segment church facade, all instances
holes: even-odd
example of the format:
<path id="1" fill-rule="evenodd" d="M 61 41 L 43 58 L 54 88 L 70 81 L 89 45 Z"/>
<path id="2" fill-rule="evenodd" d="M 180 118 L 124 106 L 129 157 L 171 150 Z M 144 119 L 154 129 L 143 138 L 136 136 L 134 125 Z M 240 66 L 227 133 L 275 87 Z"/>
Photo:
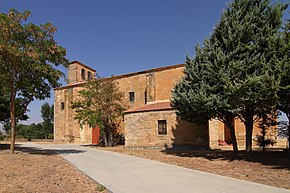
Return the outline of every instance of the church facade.
<path id="1" fill-rule="evenodd" d="M 128 107 L 121 122 L 118 131 L 125 136 L 125 148 L 152 147 L 168 147 L 184 145 L 199 147 L 204 147 L 217 148 L 222 145 L 230 144 L 230 134 L 229 130 L 224 124 L 217 120 L 212 120 L 204 125 L 199 125 L 181 120 L 177 118 L 175 111 L 170 105 L 171 92 L 173 88 L 181 79 L 183 75 L 184 64 L 175 65 L 115 76 L 107 78 L 117 82 L 119 86 L 119 90 L 124 93 L 124 99 Z M 95 78 L 96 71 L 88 66 L 77 61 L 75 61 L 69 64 L 68 73 L 68 85 L 54 89 L 55 99 L 54 106 L 55 110 L 54 123 L 54 142 L 62 143 L 95 144 L 99 135 L 97 129 L 86 126 L 81 126 L 74 119 L 74 110 L 70 107 L 72 102 L 78 98 L 78 93 L 87 81 Z M 238 119 L 234 120 L 238 144 L 241 146 L 245 144 L 245 129 L 243 124 Z M 276 139 L 276 128 L 273 127 L 269 137 Z M 253 138 L 259 133 L 259 129 L 255 126 L 253 134 Z"/>

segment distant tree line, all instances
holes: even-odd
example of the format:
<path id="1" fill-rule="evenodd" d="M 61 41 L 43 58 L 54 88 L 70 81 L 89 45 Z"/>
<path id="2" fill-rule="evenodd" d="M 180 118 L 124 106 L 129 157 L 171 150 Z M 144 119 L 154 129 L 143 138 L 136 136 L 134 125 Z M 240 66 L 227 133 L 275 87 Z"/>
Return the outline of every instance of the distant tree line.
<path id="1" fill-rule="evenodd" d="M 43 120 L 43 122 L 36 124 L 34 123 L 29 125 L 21 124 L 17 124 L 16 131 L 17 129 L 16 136 L 18 138 L 26 138 L 27 140 L 36 139 L 53 139 L 53 132 L 54 122 L 53 124 L 54 118 L 54 105 L 49 105 L 48 103 L 44 103 L 41 107 L 41 116 Z M 4 129 L 6 133 L 10 135 L 11 130 L 11 126 L 9 122 L 5 123 L 4 124 Z"/>

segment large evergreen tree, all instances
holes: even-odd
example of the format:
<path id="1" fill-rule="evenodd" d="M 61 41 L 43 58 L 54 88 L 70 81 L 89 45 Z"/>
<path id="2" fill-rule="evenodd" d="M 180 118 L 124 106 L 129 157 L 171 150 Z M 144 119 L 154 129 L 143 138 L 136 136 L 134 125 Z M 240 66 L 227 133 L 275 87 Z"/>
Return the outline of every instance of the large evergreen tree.
<path id="1" fill-rule="evenodd" d="M 23 102 L 21 112 L 19 116 L 27 111 L 27 106 L 35 99 L 43 99 L 50 96 L 50 91 L 51 87 L 59 86 L 58 80 L 64 74 L 58 70 L 54 69 L 52 65 L 57 65 L 62 64 L 66 67 L 67 61 L 65 58 L 65 49 L 58 45 L 55 41 L 53 36 L 56 30 L 56 29 L 53 25 L 49 23 L 40 26 L 30 23 L 25 22 L 31 14 L 28 10 L 21 13 L 15 10 L 10 10 L 9 14 L 4 13 L 0 14 L 0 66 L 1 81 L 7 86 L 9 94 L 9 98 L 11 130 L 11 152 L 14 153 L 17 117 L 16 114 L 16 103 L 17 99 Z"/>
<path id="2" fill-rule="evenodd" d="M 203 54 L 206 58 L 205 65 L 208 72 L 204 76 L 200 77 L 200 82 L 206 82 L 209 87 L 207 90 L 210 102 L 207 102 L 213 106 L 209 110 L 214 116 L 225 119 L 224 123 L 229 123 L 233 116 L 238 116 L 245 125 L 246 129 L 246 149 L 248 152 L 252 150 L 252 135 L 254 122 L 259 120 L 262 115 L 273 112 L 277 101 L 277 92 L 280 81 L 281 61 L 277 53 L 279 38 L 278 33 L 282 23 L 282 15 L 287 6 L 279 3 L 272 6 L 269 0 L 237 0 L 232 2 L 222 16 L 220 21 L 216 26 L 211 36 L 205 42 L 203 48 Z M 186 105 L 199 107 L 203 103 L 196 103 L 194 93 L 199 93 L 199 89 L 194 92 L 179 91 L 176 86 L 173 102 L 174 106 L 176 107 L 180 114 L 187 113 L 182 111 L 178 105 L 184 96 L 188 101 Z M 235 132 L 229 124 L 231 132 Z M 186 68 L 190 68 L 195 69 L 192 67 L 187 65 Z M 180 84 L 184 84 L 185 78 Z M 198 111 L 198 107 L 192 110 Z M 177 99 L 176 95 L 182 96 Z M 189 73 L 193 73 L 186 69 Z M 195 90 L 197 88 L 191 87 Z"/>

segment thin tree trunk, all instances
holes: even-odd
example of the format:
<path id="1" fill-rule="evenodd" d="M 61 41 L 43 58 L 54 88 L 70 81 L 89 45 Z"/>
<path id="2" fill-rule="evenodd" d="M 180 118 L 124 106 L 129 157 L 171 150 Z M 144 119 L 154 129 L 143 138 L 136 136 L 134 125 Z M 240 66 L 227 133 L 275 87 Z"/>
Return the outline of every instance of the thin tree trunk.
<path id="1" fill-rule="evenodd" d="M 11 142 L 10 149 L 11 153 L 14 153 L 15 151 L 15 144 L 16 130 L 16 126 L 15 109 L 15 102 L 16 92 L 14 88 L 13 81 L 11 81 L 10 84 L 11 93 L 10 98 L 10 113 L 11 129 Z"/>
<path id="2" fill-rule="evenodd" d="M 106 133 L 104 131 L 103 134 L 102 134 L 105 146 L 106 147 L 108 147 L 108 143 Z"/>
<path id="3" fill-rule="evenodd" d="M 226 123 L 225 123 L 228 128 L 229 128 L 232 142 L 233 146 L 233 150 L 234 154 L 237 154 L 238 152 L 238 147 L 236 138 L 234 124 L 233 125 L 234 120 L 234 116 L 230 115 L 228 116 L 226 116 Z"/>
<path id="4" fill-rule="evenodd" d="M 234 127 L 232 128 L 229 127 L 232 140 L 233 148 L 234 153 L 237 154 L 238 152 L 238 147 L 236 138 L 235 131 Z"/>
<path id="5" fill-rule="evenodd" d="M 253 125 L 253 117 L 250 118 L 250 116 L 248 120 L 246 120 L 245 128 L 246 126 L 246 152 L 252 152 L 252 141 Z"/>
<path id="6" fill-rule="evenodd" d="M 109 146 L 112 147 L 113 145 L 113 137 L 112 132 L 110 127 L 108 135 Z"/>

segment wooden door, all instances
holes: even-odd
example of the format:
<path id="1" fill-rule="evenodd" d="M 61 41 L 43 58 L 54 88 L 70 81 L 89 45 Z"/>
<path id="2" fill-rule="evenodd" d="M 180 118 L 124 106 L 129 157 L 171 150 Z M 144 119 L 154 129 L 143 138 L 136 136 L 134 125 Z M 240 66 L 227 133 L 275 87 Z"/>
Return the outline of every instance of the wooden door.
<path id="1" fill-rule="evenodd" d="M 97 125 L 96 127 L 92 129 L 92 144 L 94 145 L 98 145 L 99 141 L 100 133 L 100 129 Z"/>

